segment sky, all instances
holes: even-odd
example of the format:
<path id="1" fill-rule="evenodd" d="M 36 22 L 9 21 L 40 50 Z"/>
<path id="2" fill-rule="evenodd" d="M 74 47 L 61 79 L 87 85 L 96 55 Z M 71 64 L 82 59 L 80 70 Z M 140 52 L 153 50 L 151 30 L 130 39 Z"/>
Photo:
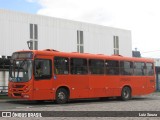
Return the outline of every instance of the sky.
<path id="1" fill-rule="evenodd" d="M 67 19 L 72 20 L 79 21 L 96 24 L 112 27 L 124 29 L 131 30 L 132 38 L 132 47 L 133 51 L 136 47 L 141 53 L 142 57 L 147 57 L 160 58 L 160 5 L 160 1 L 158 0 L 0 0 L 0 9 L 6 9 L 23 12 L 48 16 Z"/>

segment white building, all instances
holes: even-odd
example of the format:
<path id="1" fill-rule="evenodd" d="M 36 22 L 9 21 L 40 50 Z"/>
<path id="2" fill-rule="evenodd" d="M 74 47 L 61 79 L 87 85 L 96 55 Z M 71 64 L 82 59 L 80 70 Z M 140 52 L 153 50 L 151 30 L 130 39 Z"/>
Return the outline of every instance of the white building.
<path id="1" fill-rule="evenodd" d="M 98 54 L 104 54 L 111 55 L 115 53 L 119 53 L 120 55 L 127 56 L 132 56 L 131 33 L 132 31 L 115 28 L 87 23 L 80 22 L 62 19 L 44 16 L 29 14 L 22 13 L 5 10 L 0 10 L 0 42 L 1 40 L 0 49 L 0 55 L 10 56 L 12 52 L 19 50 L 28 49 L 27 41 L 35 41 L 34 43 L 38 42 L 38 49 L 47 49 L 45 48 L 55 49 L 60 51 L 71 52 L 82 52 Z"/>
<path id="2" fill-rule="evenodd" d="M 27 40 L 31 44 L 33 41 L 33 49 L 54 49 L 59 51 L 68 52 L 81 52 L 99 54 L 107 54 L 105 55 L 119 54 L 125 56 L 132 56 L 131 31 L 127 30 L 98 25 L 93 24 L 74 21 L 56 18 L 44 16 L 29 14 L 4 10 L 0 10 L 0 56 L 4 55 L 5 56 L 10 56 L 15 51 L 20 50 L 24 50 L 28 49 Z M 8 80 L 8 72 L 0 70 L 0 86 L 7 86 Z"/>

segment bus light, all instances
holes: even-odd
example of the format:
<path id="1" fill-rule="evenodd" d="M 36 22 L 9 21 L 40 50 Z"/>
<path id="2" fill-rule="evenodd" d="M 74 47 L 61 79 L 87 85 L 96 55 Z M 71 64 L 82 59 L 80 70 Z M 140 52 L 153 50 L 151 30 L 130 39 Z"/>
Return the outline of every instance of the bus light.
<path id="1" fill-rule="evenodd" d="M 29 86 L 25 88 L 24 92 L 28 92 L 29 91 L 31 87 Z"/>

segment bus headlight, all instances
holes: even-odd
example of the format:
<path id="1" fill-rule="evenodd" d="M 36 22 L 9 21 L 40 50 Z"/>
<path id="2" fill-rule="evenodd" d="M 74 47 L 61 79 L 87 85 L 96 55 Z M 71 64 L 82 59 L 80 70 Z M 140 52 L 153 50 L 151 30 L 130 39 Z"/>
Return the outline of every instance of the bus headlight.
<path id="1" fill-rule="evenodd" d="M 28 92 L 30 90 L 31 86 L 29 86 L 25 88 L 24 91 L 24 92 Z"/>

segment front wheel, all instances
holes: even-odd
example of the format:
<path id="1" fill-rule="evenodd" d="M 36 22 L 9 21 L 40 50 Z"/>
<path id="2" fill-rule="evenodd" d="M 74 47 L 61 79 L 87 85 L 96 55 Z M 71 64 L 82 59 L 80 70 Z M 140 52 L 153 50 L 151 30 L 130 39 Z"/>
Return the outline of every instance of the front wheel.
<path id="1" fill-rule="evenodd" d="M 69 97 L 69 95 L 67 90 L 63 88 L 61 88 L 57 90 L 56 94 L 56 98 L 55 102 L 59 104 L 63 104 L 67 102 Z"/>
<path id="2" fill-rule="evenodd" d="M 121 95 L 121 99 L 124 101 L 131 99 L 131 89 L 128 87 L 124 87 L 122 90 Z"/>

